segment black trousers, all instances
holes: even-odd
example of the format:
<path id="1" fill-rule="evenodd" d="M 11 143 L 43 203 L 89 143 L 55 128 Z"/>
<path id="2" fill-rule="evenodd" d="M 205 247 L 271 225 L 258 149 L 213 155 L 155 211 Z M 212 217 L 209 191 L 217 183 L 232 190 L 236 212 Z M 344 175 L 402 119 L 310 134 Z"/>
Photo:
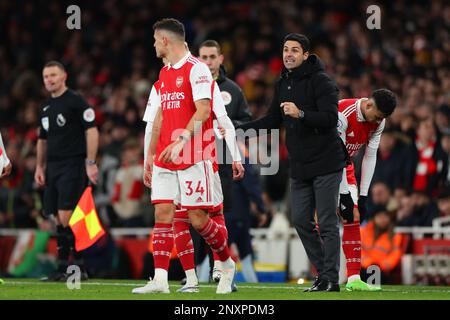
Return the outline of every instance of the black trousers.
<path id="1" fill-rule="evenodd" d="M 339 279 L 340 248 L 339 219 L 337 215 L 337 211 L 339 191 L 339 186 L 342 176 L 342 170 L 337 172 L 316 177 L 309 180 L 304 180 L 291 179 L 291 199 L 293 223 L 300 238 L 310 261 L 314 266 L 318 272 L 321 278 L 337 283 Z M 317 230 L 314 217 L 316 212 L 318 222 L 319 230 Z"/>

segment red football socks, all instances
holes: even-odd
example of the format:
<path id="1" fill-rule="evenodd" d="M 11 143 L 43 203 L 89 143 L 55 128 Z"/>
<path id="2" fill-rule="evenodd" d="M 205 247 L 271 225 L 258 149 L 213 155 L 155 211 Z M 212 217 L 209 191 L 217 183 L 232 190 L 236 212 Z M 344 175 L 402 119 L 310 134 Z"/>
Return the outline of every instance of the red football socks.
<path id="1" fill-rule="evenodd" d="M 190 222 L 187 211 L 180 211 L 176 210 L 173 224 L 173 228 L 175 245 L 177 249 L 179 259 L 182 266 L 185 271 L 195 268 L 194 253 L 194 249 L 192 239 L 189 228 L 190 226 Z"/>
<path id="2" fill-rule="evenodd" d="M 223 232 L 221 232 L 221 226 L 215 222 L 215 221 L 208 217 L 208 221 L 204 227 L 200 230 L 198 230 L 200 234 L 205 240 L 206 242 L 211 248 L 218 256 L 221 261 L 226 261 L 230 256 L 229 250 L 228 248 L 226 239 Z"/>
<path id="3" fill-rule="evenodd" d="M 172 224 L 162 223 L 155 223 L 153 231 L 153 251 L 154 265 L 155 269 L 161 269 L 168 270 L 170 261 L 170 256 L 174 245 L 173 232 Z"/>
<path id="4" fill-rule="evenodd" d="M 347 277 L 355 275 L 360 275 L 361 261 L 361 246 L 360 225 L 359 221 L 349 223 L 344 225 L 343 237 L 342 242 L 343 250 L 346 257 Z"/>
<path id="5" fill-rule="evenodd" d="M 228 242 L 228 232 L 225 223 L 225 219 L 223 214 L 221 213 L 219 214 L 217 214 L 211 217 L 212 220 L 217 223 L 220 227 L 221 232 L 222 232 L 225 238 L 225 241 Z M 217 253 L 213 251 L 213 255 L 214 261 L 220 260 L 220 259 Z"/>

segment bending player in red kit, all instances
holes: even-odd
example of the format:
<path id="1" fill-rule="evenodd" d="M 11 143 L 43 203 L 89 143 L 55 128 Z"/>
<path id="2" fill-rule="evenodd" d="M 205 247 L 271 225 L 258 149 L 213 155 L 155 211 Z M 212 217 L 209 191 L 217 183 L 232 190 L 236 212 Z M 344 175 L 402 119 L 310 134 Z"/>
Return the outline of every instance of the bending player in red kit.
<path id="1" fill-rule="evenodd" d="M 396 106 L 396 99 L 394 93 L 386 89 L 380 89 L 374 91 L 370 98 L 352 99 L 339 100 L 339 115 L 338 130 L 341 138 L 344 142 L 351 158 L 356 155 L 362 146 L 366 145 L 361 171 L 361 181 L 358 195 L 358 188 L 355 176 L 353 163 L 345 168 L 340 189 L 340 199 L 339 210 L 344 226 L 342 245 L 346 257 L 347 279 L 346 289 L 350 291 L 374 291 L 381 290 L 381 288 L 369 285 L 360 279 L 361 255 L 360 214 L 364 216 L 367 210 L 366 203 L 369 188 L 375 168 L 377 152 L 381 135 L 385 125 L 385 118 L 391 115 Z"/>

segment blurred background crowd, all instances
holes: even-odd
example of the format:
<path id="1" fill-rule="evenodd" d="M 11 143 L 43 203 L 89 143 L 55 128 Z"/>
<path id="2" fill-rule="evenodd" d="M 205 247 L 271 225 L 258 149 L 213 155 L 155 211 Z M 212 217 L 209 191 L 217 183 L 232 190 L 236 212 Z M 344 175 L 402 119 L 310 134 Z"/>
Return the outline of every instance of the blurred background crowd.
<path id="1" fill-rule="evenodd" d="M 95 191 L 96 203 L 104 225 L 111 227 L 143 227 L 152 225 L 153 215 L 148 191 L 141 183 L 144 124 L 142 119 L 152 83 L 156 80 L 161 63 L 154 54 L 152 23 L 163 17 L 176 17 L 185 24 L 190 49 L 196 55 L 200 43 L 207 39 L 217 40 L 222 46 L 228 76 L 239 84 L 243 90 L 255 119 L 262 116 L 270 104 L 274 81 L 282 70 L 281 47 L 283 37 L 290 32 L 304 33 L 311 39 L 312 52 L 319 55 L 339 86 L 341 98 L 368 97 L 375 88 L 387 87 L 398 95 L 398 107 L 388 121 L 380 144 L 377 163 L 370 194 L 369 218 L 384 210 L 386 217 L 375 219 L 375 232 L 383 232 L 397 226 L 430 226 L 433 218 L 450 215 L 450 172 L 449 168 L 450 142 L 450 4 L 445 1 L 393 1 L 381 5 L 381 30 L 369 30 L 366 26 L 366 9 L 373 2 L 357 1 L 282 1 L 215 1 L 209 4 L 198 0 L 162 1 L 114 0 L 77 2 L 81 9 L 81 30 L 68 30 L 66 26 L 66 7 L 72 3 L 58 0 L 32 1 L 0 1 L 0 126 L 10 159 L 14 165 L 13 174 L 0 184 L 0 228 L 46 227 L 40 218 L 41 205 L 40 192 L 33 181 L 39 112 L 47 96 L 40 76 L 45 61 L 59 60 L 67 67 L 68 85 L 82 94 L 95 110 L 100 133 L 99 164 L 101 179 Z M 280 149 L 280 170 L 276 176 L 260 176 L 267 207 L 289 213 L 287 182 L 287 154 L 283 144 Z M 264 225 L 255 220 L 254 226 Z"/>

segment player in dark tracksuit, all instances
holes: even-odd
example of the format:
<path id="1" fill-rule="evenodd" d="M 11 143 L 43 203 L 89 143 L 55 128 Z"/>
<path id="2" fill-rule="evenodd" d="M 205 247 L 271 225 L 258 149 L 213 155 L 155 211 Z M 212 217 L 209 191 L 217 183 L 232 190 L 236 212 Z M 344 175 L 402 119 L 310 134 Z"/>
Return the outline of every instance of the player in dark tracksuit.
<path id="1" fill-rule="evenodd" d="M 259 174 L 254 165 L 250 164 L 247 158 L 243 165 L 246 173 L 242 180 L 233 182 L 232 187 L 232 194 L 233 202 L 231 211 L 225 213 L 225 219 L 228 232 L 228 242 L 230 246 L 233 242 L 237 246 L 243 274 L 246 282 L 258 282 L 253 266 L 252 259 L 252 249 L 250 232 L 251 222 L 251 203 L 255 203 L 258 214 L 265 214 L 266 210 L 262 197 L 262 190 L 259 179 Z"/>

